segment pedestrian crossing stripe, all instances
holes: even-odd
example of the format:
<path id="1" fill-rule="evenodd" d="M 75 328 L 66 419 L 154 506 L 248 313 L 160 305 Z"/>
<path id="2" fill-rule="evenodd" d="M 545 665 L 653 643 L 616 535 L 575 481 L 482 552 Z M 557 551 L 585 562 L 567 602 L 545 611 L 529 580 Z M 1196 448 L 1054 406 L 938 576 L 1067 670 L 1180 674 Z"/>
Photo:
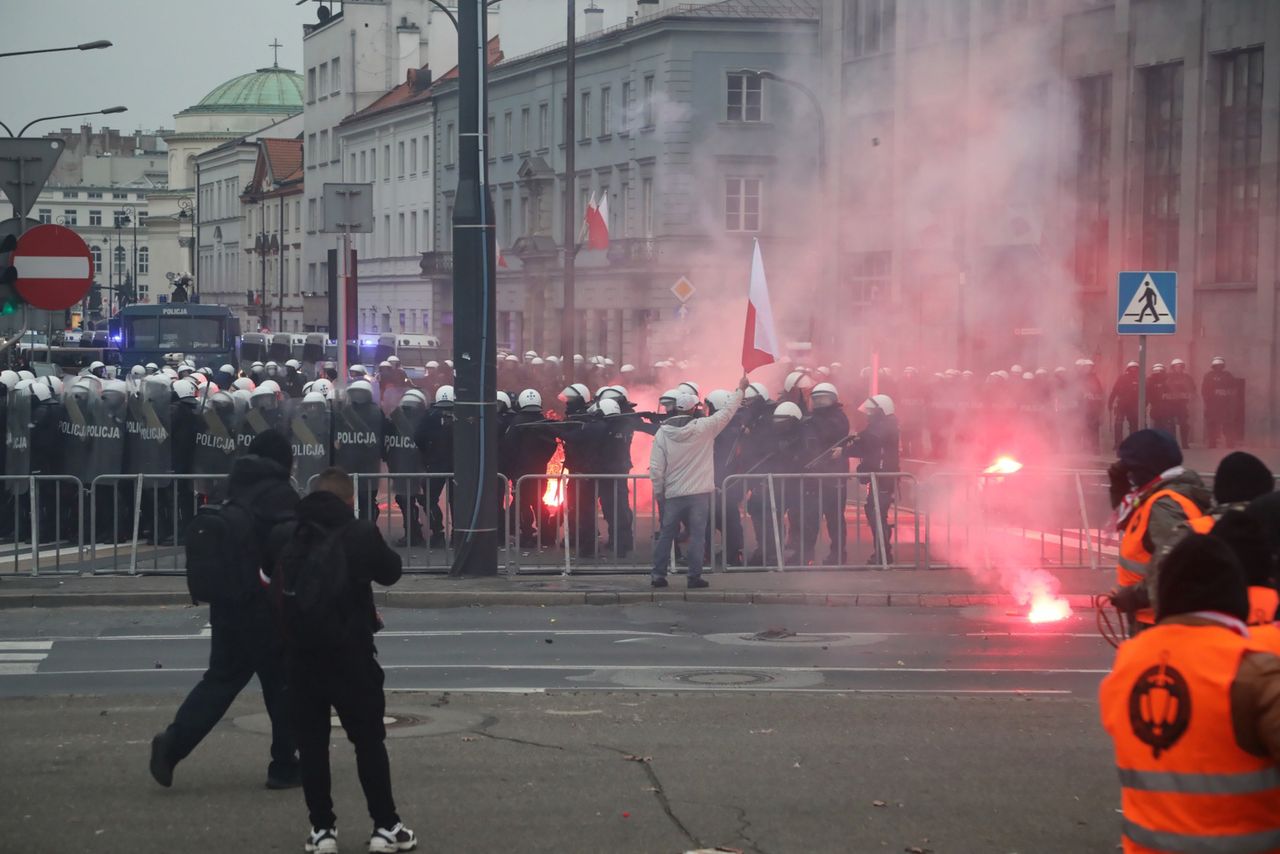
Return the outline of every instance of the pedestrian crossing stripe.
<path id="1" fill-rule="evenodd" d="M 20 675 L 36 673 L 41 662 L 46 659 L 54 641 L 0 641 L 0 675 Z"/>

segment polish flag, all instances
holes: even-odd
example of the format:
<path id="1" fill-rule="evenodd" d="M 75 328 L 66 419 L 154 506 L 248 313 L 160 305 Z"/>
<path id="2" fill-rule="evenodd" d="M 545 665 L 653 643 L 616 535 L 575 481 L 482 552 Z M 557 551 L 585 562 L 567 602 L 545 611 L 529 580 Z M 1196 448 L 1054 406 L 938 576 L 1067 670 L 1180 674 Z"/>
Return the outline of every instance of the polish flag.
<path id="1" fill-rule="evenodd" d="M 779 354 L 779 346 L 772 313 L 762 256 L 758 241 L 755 240 L 750 276 L 749 295 L 746 317 L 742 358 L 744 373 L 748 373 L 757 368 L 776 362 Z"/>
<path id="2" fill-rule="evenodd" d="M 596 250 L 607 250 L 609 246 L 609 217 L 607 192 L 601 196 L 599 204 L 589 206 L 586 215 L 589 236 L 588 241 L 588 248 Z"/>
<path id="3" fill-rule="evenodd" d="M 579 245 L 583 244 L 589 237 L 591 220 L 596 207 L 595 195 L 593 191 L 591 195 L 583 214 L 583 217 L 577 239 Z"/>
<path id="4" fill-rule="evenodd" d="M 500 247 L 497 250 L 497 267 L 500 269 L 508 269 L 509 266 Z"/>

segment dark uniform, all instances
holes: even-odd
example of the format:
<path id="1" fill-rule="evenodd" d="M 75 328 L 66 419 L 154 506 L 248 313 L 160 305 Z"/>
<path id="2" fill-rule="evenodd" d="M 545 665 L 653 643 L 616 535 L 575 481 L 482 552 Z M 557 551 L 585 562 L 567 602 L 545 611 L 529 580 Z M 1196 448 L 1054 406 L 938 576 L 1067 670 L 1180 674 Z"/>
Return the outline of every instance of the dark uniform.
<path id="1" fill-rule="evenodd" d="M 805 558 L 816 558 L 816 544 L 821 522 L 825 520 L 830 546 L 825 563 L 836 567 L 847 562 L 844 510 L 847 499 L 847 480 L 842 477 L 817 479 L 805 482 L 802 528 L 801 562 L 807 562 Z M 843 455 L 828 453 L 849 434 L 849 420 L 840 403 L 827 406 L 816 408 L 802 423 L 807 472 L 818 474 L 848 474 L 848 461 Z"/>
<path id="2" fill-rule="evenodd" d="M 425 471 L 444 475 L 453 471 L 453 426 L 454 416 L 452 403 L 444 405 L 438 403 L 430 407 L 417 428 L 414 437 L 423 461 Z M 431 548 L 442 548 L 446 545 L 444 516 L 440 504 L 441 495 L 448 488 L 447 499 L 450 505 L 450 515 L 452 519 L 454 494 L 451 478 L 442 476 L 429 478 L 426 495 L 426 506 L 431 535 L 429 544 Z"/>
<path id="3" fill-rule="evenodd" d="M 845 456 L 859 458 L 858 473 L 898 472 L 900 468 L 899 429 L 896 416 L 873 413 L 867 427 L 852 438 L 845 448 Z M 870 523 L 875 550 L 870 562 L 889 564 L 893 563 L 893 526 L 889 524 L 889 512 L 896 491 L 896 480 L 891 478 L 880 479 L 860 478 L 869 486 L 863 512 Z"/>
<path id="4" fill-rule="evenodd" d="M 1138 429 L 1138 393 L 1139 379 L 1138 368 L 1129 366 L 1115 381 L 1107 402 L 1113 413 L 1113 437 L 1116 448 L 1129 433 Z"/>
<path id="5" fill-rule="evenodd" d="M 1229 448 L 1238 445 L 1240 433 L 1237 416 L 1240 394 L 1239 381 L 1225 368 L 1225 364 L 1216 364 L 1203 378 L 1201 389 L 1204 411 L 1206 447 L 1216 448 L 1220 439 Z"/>

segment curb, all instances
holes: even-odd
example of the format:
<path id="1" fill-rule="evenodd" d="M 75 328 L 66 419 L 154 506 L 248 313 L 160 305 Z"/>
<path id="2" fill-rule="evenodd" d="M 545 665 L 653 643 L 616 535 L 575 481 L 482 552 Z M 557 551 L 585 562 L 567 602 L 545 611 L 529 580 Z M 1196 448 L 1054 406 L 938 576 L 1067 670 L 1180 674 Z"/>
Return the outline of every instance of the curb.
<path id="1" fill-rule="evenodd" d="M 530 606 L 608 605 L 673 602 L 687 602 L 838 607 L 900 607 L 933 608 L 991 607 L 1026 608 L 1012 597 L 1002 594 L 822 593 L 727 591 L 641 591 L 609 592 L 506 591 L 484 592 L 447 591 L 382 592 L 374 595 L 379 606 L 393 608 L 432 608 Z M 57 593 L 32 592 L 0 594 L 0 609 L 82 607 L 146 607 L 191 606 L 190 597 L 184 592 L 117 592 Z M 1092 595 L 1066 593 L 1063 597 L 1074 610 L 1092 609 Z"/>

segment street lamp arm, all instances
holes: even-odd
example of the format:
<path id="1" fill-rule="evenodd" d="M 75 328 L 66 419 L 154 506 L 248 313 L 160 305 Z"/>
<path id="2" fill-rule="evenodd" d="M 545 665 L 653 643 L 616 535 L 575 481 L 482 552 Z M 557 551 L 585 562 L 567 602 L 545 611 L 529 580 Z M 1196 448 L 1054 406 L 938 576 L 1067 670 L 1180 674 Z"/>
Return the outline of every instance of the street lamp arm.
<path id="1" fill-rule="evenodd" d="M 126 112 L 127 108 L 123 106 L 114 106 L 105 109 L 42 117 L 33 120 L 25 125 L 16 136 L 21 138 L 30 127 L 41 122 L 67 118 L 97 115 L 106 115 Z"/>
<path id="2" fill-rule="evenodd" d="M 4 123 L 0 121 L 0 126 L 7 132 L 10 138 L 14 136 L 10 128 Z"/>
<path id="3" fill-rule="evenodd" d="M 449 19 L 456 29 L 458 25 L 457 19 L 453 12 L 439 0 L 428 0 L 429 3 L 443 12 Z"/>
<path id="4" fill-rule="evenodd" d="M 112 42 L 105 40 L 98 40 L 67 47 L 44 49 L 39 49 L 0 53 L 0 58 L 67 51 L 81 51 L 107 48 L 112 46 Z"/>

